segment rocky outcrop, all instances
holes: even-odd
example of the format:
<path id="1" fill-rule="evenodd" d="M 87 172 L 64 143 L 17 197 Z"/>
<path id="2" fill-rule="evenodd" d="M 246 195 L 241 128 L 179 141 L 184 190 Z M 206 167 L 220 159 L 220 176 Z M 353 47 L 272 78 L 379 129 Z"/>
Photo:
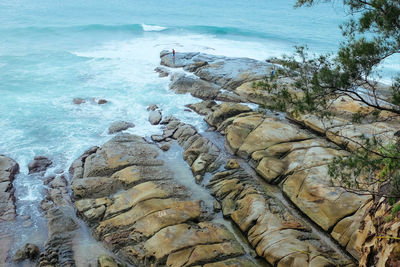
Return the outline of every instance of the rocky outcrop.
<path id="1" fill-rule="evenodd" d="M 14 220 L 16 216 L 16 210 L 14 192 L 13 181 L 16 175 L 19 171 L 19 165 L 12 159 L 4 155 L 0 155 L 0 229 L 3 229 L 0 232 L 0 265 L 5 264 L 8 254 L 13 242 L 14 237 L 8 233 L 6 225 Z"/>
<path id="2" fill-rule="evenodd" d="M 42 201 L 41 206 L 45 214 L 48 221 L 47 225 L 48 229 L 48 239 L 45 244 L 44 251 L 40 254 L 38 266 L 75 266 L 74 254 L 72 241 L 78 228 L 79 227 L 74 215 L 74 211 L 68 189 L 68 183 L 66 177 L 62 174 L 60 175 L 48 177 L 45 182 L 48 188 L 47 190 L 45 199 Z"/>
<path id="3" fill-rule="evenodd" d="M 48 167 L 52 165 L 52 161 L 46 157 L 44 156 L 35 156 L 33 161 L 30 162 L 28 166 L 29 172 L 29 174 L 42 172 L 46 171 Z"/>
<path id="4" fill-rule="evenodd" d="M 174 173 L 157 158 L 160 150 L 154 145 L 150 145 L 141 137 L 126 134 L 122 134 L 113 138 L 101 147 L 90 151 L 75 161 L 70 169 L 73 175 L 72 189 L 74 193 L 75 205 L 79 214 L 88 224 L 92 226 L 95 237 L 100 240 L 108 247 L 136 266 L 199 266 L 232 264 L 238 266 L 255 266 L 252 262 L 245 257 L 245 252 L 229 231 L 224 226 L 210 222 L 210 211 L 207 211 L 199 199 L 192 199 L 186 188 L 178 183 L 174 177 Z M 193 155 L 197 155 L 201 147 L 200 142 L 186 157 L 195 159 Z M 193 128 L 188 127 L 181 130 L 180 134 L 189 137 L 193 134 Z M 216 160 L 205 158 L 205 161 Z M 173 136 L 175 132 L 168 135 Z M 228 263 L 223 262 L 228 259 Z"/>
<path id="5" fill-rule="evenodd" d="M 218 85 L 225 89 L 232 90 L 246 82 L 263 79 L 265 76 L 269 75 L 274 66 L 271 63 L 263 62 L 247 58 L 232 58 L 196 53 L 176 53 L 175 58 L 170 55 L 171 54 L 160 52 L 161 64 L 170 67 L 182 67 L 186 70 L 194 73 L 198 77 L 205 81 Z"/>
<path id="6" fill-rule="evenodd" d="M 340 149 L 334 145 L 282 119 L 255 114 L 250 112 L 227 118 L 224 122 L 214 125 L 225 134 L 228 146 L 239 156 L 245 159 L 250 159 L 257 172 L 266 182 L 279 184 L 282 190 L 299 209 L 323 229 L 335 236 L 333 228 L 349 220 L 363 206 L 369 201 L 371 197 L 358 195 L 332 185 L 328 172 L 327 164 L 336 156 L 346 155 L 347 152 Z M 349 238 L 353 233 L 349 231 L 340 234 L 341 238 Z M 355 252 L 352 248 L 348 248 L 357 259 L 362 251 Z M 219 110 L 217 106 L 214 112 L 208 115 L 218 114 Z"/>
<path id="7" fill-rule="evenodd" d="M 317 236 L 313 234 L 310 228 L 290 214 L 286 208 L 282 206 L 277 198 L 263 189 L 263 185 L 259 184 L 250 174 L 231 161 L 230 165 L 235 165 L 234 169 L 216 173 L 207 186 L 218 200 L 222 209 L 223 215 L 232 219 L 246 236 L 251 245 L 255 248 L 257 254 L 274 266 L 326 266 L 337 265 L 341 266 L 352 265 L 351 261 L 333 251 L 324 244 Z M 185 160 L 191 167 L 194 175 L 198 174 L 198 166 L 200 165 L 202 170 L 210 171 L 215 161 L 208 162 L 203 159 L 209 154 L 213 155 L 218 149 L 208 140 L 197 133 L 185 134 L 185 130 L 193 128 L 172 118 L 171 117 L 164 130 L 164 135 L 169 131 L 173 132 L 172 136 L 185 150 L 183 154 Z M 288 136 L 280 135 L 284 140 Z M 217 211 L 219 205 L 214 205 Z M 197 153 L 193 154 L 194 148 Z M 277 130 L 272 127 L 272 131 Z M 237 116 L 243 116 L 243 113 Z"/>
<path id="8" fill-rule="evenodd" d="M 118 121 L 113 123 L 112 123 L 108 129 L 108 133 L 111 134 L 112 134 L 126 130 L 135 126 L 133 123 L 129 122 L 122 121 Z"/>

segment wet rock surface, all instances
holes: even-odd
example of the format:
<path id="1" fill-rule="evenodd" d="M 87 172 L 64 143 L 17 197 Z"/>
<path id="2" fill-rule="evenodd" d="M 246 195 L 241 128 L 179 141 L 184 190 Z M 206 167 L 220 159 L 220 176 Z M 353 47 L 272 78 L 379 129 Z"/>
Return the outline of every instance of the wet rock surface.
<path id="1" fill-rule="evenodd" d="M 52 165 L 52 161 L 46 157 L 44 156 L 35 156 L 33 160 L 33 161 L 30 162 L 28 166 L 29 172 L 29 174 L 42 172 L 46 171 L 47 168 Z"/>
<path id="2" fill-rule="evenodd" d="M 225 264 L 221 262 L 229 258 L 230 264 L 254 266 L 252 262 L 245 257 L 245 252 L 233 235 L 222 225 L 210 222 L 211 211 L 206 210 L 201 200 L 192 198 L 186 188 L 178 183 L 173 173 L 158 156 L 161 151 L 154 145 L 148 144 L 142 137 L 126 134 L 122 134 L 115 137 L 99 148 L 95 149 L 81 157 L 72 165 L 70 170 L 73 174 L 72 189 L 74 193 L 76 207 L 80 216 L 92 227 L 95 237 L 100 240 L 109 248 L 132 264 L 139 266 L 185 266 L 213 264 Z M 188 126 L 181 134 L 188 135 L 193 133 L 194 129 Z"/>

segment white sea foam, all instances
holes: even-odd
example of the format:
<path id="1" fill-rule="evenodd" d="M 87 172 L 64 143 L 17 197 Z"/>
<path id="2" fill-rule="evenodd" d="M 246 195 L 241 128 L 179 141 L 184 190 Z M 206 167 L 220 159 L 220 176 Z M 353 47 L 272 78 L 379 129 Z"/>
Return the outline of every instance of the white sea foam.
<path id="1" fill-rule="evenodd" d="M 141 24 L 142 27 L 144 31 L 148 32 L 157 31 L 155 32 L 166 30 L 167 28 L 168 27 L 164 27 L 155 25 L 151 25 Z"/>

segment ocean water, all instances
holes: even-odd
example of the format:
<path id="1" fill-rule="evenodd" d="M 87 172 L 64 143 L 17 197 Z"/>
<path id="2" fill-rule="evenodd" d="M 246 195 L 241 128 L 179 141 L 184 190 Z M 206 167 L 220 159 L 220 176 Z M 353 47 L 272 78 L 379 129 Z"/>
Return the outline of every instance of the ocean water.
<path id="1" fill-rule="evenodd" d="M 122 120 L 133 122 L 136 126 L 128 132 L 146 136 L 160 132 L 160 127 L 149 125 L 146 107 L 154 102 L 162 108 L 164 115 L 173 115 L 202 129 L 206 128 L 201 118 L 194 113 L 184 112 L 186 104 L 200 101 L 188 95 L 176 95 L 168 90 L 168 78 L 159 78 L 153 69 L 159 65 L 159 52 L 165 49 L 180 51 L 197 51 L 219 55 L 256 58 L 260 60 L 293 52 L 294 45 L 306 45 L 315 53 L 335 52 L 342 38 L 338 25 L 346 19 L 346 14 L 341 4 L 322 4 L 316 7 L 293 9 L 294 1 L 270 0 L 254 0 L 250 1 L 234 0 L 168 0 L 91 0 L 81 1 L 35 0 L 0 0 L 0 153 L 8 155 L 18 161 L 22 170 L 15 183 L 19 214 L 35 214 L 40 219 L 39 204 L 43 197 L 43 181 L 28 175 L 27 165 L 35 155 L 44 155 L 52 159 L 54 164 L 47 174 L 67 169 L 74 159 L 89 147 L 102 144 L 111 137 L 107 132 L 108 127 L 113 121 Z M 78 106 L 71 102 L 76 97 L 88 99 L 87 103 Z M 105 98 L 110 102 L 105 105 L 97 105 L 91 99 Z M 32 229 L 40 227 L 34 223 Z"/>

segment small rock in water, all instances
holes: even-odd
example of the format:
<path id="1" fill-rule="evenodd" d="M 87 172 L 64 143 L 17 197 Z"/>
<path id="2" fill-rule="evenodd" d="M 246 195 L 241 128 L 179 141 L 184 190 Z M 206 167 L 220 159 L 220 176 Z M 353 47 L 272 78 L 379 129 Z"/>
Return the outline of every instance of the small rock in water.
<path id="1" fill-rule="evenodd" d="M 222 208 L 220 203 L 218 201 L 214 201 L 213 204 L 213 209 L 216 213 L 217 212 L 221 211 Z"/>
<path id="2" fill-rule="evenodd" d="M 45 171 L 52 163 L 52 161 L 46 157 L 42 156 L 35 156 L 33 161 L 30 162 L 28 166 L 29 172 L 29 174 L 34 173 Z"/>
<path id="3" fill-rule="evenodd" d="M 149 121 L 152 125 L 156 125 L 159 124 L 162 119 L 162 115 L 160 111 L 158 110 L 154 110 L 156 111 L 150 111 L 149 117 Z"/>
<path id="4" fill-rule="evenodd" d="M 96 102 L 100 105 L 105 104 L 109 102 L 105 99 L 100 99 Z"/>
<path id="5" fill-rule="evenodd" d="M 151 104 L 147 107 L 147 111 L 154 111 L 158 109 L 159 107 L 155 104 Z"/>
<path id="6" fill-rule="evenodd" d="M 206 132 L 213 132 L 217 129 L 214 127 L 210 127 L 206 129 Z"/>
<path id="7" fill-rule="evenodd" d="M 160 149 L 164 151 L 168 151 L 170 149 L 171 145 L 168 143 L 163 144 L 160 148 Z"/>
<path id="8" fill-rule="evenodd" d="M 101 267 L 116 267 L 120 266 L 113 258 L 107 255 L 100 255 L 98 258 L 98 266 Z"/>
<path id="9" fill-rule="evenodd" d="M 109 128 L 108 131 L 109 134 L 113 134 L 127 129 L 136 126 L 132 123 L 123 121 L 119 121 L 112 123 Z"/>
<path id="10" fill-rule="evenodd" d="M 39 248 L 35 245 L 33 244 L 27 243 L 20 249 L 16 252 L 13 258 L 13 261 L 22 261 L 26 259 L 34 260 L 39 254 L 40 252 Z"/>
<path id="11" fill-rule="evenodd" d="M 201 183 L 203 180 L 203 176 L 201 175 L 196 175 L 195 178 L 195 180 L 197 184 L 201 184 Z"/>
<path id="12" fill-rule="evenodd" d="M 185 112 L 192 112 L 192 110 L 190 109 L 184 109 Z"/>
<path id="13" fill-rule="evenodd" d="M 73 101 L 74 104 L 78 105 L 82 104 L 86 102 L 86 100 L 78 97 L 76 98 L 74 98 Z"/>
<path id="14" fill-rule="evenodd" d="M 225 167 L 225 169 L 229 169 L 228 170 L 232 169 L 236 169 L 240 168 L 240 164 L 238 163 L 236 159 L 230 159 L 227 163 Z"/>
<path id="15" fill-rule="evenodd" d="M 159 77 L 167 77 L 169 74 L 168 70 L 164 68 L 160 67 L 156 67 L 154 70 L 159 73 Z"/>

